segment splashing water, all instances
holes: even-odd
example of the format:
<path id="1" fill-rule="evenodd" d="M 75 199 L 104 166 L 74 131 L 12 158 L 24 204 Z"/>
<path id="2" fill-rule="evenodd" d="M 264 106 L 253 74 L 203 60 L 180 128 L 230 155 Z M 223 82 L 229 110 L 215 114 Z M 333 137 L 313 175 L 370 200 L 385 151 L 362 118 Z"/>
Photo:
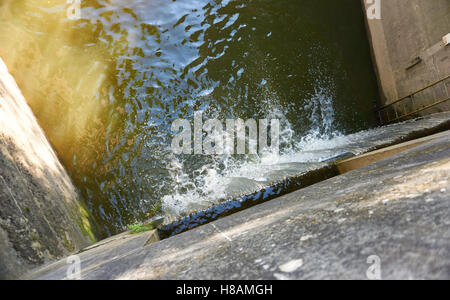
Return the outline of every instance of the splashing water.
<path id="1" fill-rule="evenodd" d="M 316 87 L 316 93 L 309 103 L 305 106 L 305 110 L 310 112 L 309 119 L 312 125 L 304 136 L 296 138 L 294 130 L 282 111 L 276 98 L 265 97 L 264 106 L 267 113 L 264 118 L 284 120 L 280 134 L 280 152 L 269 152 L 238 158 L 230 155 L 218 156 L 213 157 L 211 162 L 203 165 L 190 176 L 184 170 L 183 163 L 188 163 L 189 157 L 184 162 L 175 157 L 170 162 L 169 172 L 175 185 L 172 193 L 163 197 L 163 211 L 170 221 L 174 221 L 179 217 L 208 207 L 230 198 L 264 188 L 271 181 L 263 175 L 275 172 L 281 173 L 286 168 L 286 164 L 295 163 L 316 163 L 327 157 L 328 152 L 323 153 L 324 150 L 332 149 L 337 146 L 346 144 L 345 137 L 338 139 L 343 135 L 336 129 L 332 97 L 322 89 Z"/>
<path id="2" fill-rule="evenodd" d="M 0 52 L 43 128 L 88 204 L 104 235 L 118 233 L 134 222 L 144 221 L 155 213 L 163 213 L 172 219 L 232 196 L 261 188 L 270 181 L 302 169 L 302 164 L 318 162 L 341 151 L 348 141 L 343 135 L 372 127 L 374 123 L 371 102 L 378 97 L 360 4 L 352 0 L 295 1 L 289 0 L 246 1 L 214 0 L 169 1 L 165 0 L 83 0 L 79 20 L 68 20 L 66 0 L 0 0 Z M 204 119 L 280 119 L 280 152 L 255 155 L 214 156 L 190 155 L 173 155 L 170 146 L 174 133 L 170 130 L 172 122 L 177 119 L 193 120 L 194 111 L 204 111 Z"/>

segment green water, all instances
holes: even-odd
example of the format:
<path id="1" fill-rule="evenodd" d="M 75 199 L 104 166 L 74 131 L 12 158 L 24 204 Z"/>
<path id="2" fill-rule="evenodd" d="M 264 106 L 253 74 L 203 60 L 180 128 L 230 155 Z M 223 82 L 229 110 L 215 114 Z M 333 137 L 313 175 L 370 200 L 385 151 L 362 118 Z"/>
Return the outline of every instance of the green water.
<path id="1" fill-rule="evenodd" d="M 116 233 L 133 223 L 184 205 L 213 197 L 223 178 L 236 174 L 241 177 L 248 161 L 261 165 L 259 157 L 234 157 L 176 156 L 170 151 L 171 123 L 178 118 L 192 120 L 194 111 L 203 110 L 205 117 L 255 119 L 278 117 L 282 122 L 281 155 L 301 152 L 303 145 L 338 135 L 351 133 L 374 126 L 373 103 L 378 97 L 360 1 L 348 0 L 260 0 L 256 1 L 166 0 L 82 0 L 80 20 L 68 20 L 66 0 L 0 0 L 0 54 L 17 80 L 35 114 L 84 197 L 105 235 Z"/>

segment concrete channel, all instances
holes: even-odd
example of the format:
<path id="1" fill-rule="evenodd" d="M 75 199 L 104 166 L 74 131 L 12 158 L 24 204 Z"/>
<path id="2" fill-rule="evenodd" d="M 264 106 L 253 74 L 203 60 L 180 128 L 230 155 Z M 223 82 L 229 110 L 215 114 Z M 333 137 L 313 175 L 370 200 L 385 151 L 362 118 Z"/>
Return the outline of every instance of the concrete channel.
<path id="1" fill-rule="evenodd" d="M 380 1 L 381 18 L 369 18 L 367 13 L 374 1 L 361 0 L 381 97 L 376 109 L 381 124 L 406 120 L 347 136 L 347 144 L 328 152 L 324 148 L 324 159 L 319 162 L 282 165 L 276 174 L 269 174 L 263 188 L 243 191 L 209 207 L 190 211 L 188 215 L 161 224 L 158 229 L 135 234 L 126 232 L 96 243 L 96 225 L 90 213 L 35 118 L 5 64 L 0 60 L 0 273 L 0 279 L 69 279 L 70 257 L 79 259 L 82 268 L 81 279 L 367 279 L 367 262 L 370 257 L 377 257 L 381 261 L 382 279 L 450 279 L 450 107 L 447 99 L 450 88 L 447 80 L 450 70 L 450 47 L 447 40 L 450 29 L 450 2 L 446 0 L 412 0 Z"/>

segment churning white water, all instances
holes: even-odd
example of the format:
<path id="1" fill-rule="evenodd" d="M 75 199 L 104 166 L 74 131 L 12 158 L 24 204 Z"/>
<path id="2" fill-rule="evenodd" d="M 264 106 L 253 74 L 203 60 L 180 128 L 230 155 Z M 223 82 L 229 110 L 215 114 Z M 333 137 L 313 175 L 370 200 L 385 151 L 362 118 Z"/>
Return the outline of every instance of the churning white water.
<path id="1" fill-rule="evenodd" d="M 284 114 L 283 109 L 279 104 L 277 97 L 272 94 L 267 98 L 262 106 L 268 112 L 264 115 L 268 119 L 280 119 L 280 151 L 241 156 L 225 155 L 211 157 L 211 162 L 189 173 L 184 172 L 183 164 L 187 162 L 174 155 L 169 163 L 168 169 L 174 185 L 173 192 L 163 197 L 162 205 L 165 216 L 172 220 L 194 211 L 206 208 L 219 202 L 264 188 L 276 179 L 302 171 L 306 163 L 318 163 L 336 154 L 336 149 L 348 144 L 347 138 L 340 132 L 334 118 L 333 97 L 332 93 L 322 88 L 316 88 L 315 94 L 303 109 L 309 112 L 309 120 L 312 125 L 304 136 L 297 135 Z M 188 156 L 185 160 L 189 160 Z"/>

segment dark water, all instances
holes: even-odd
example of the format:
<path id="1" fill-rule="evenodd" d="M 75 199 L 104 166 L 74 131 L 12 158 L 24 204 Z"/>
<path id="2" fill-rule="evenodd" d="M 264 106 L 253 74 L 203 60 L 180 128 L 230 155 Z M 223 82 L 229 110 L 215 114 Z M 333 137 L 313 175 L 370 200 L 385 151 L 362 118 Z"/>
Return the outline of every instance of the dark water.
<path id="1" fill-rule="evenodd" d="M 166 0 L 82 0 L 81 20 L 73 21 L 67 19 L 65 1 L 7 0 L 0 0 L 0 52 L 25 94 L 40 122 L 88 203 L 104 234 L 108 235 L 121 231 L 129 224 L 163 213 L 176 217 L 188 209 L 201 207 L 230 195 L 225 185 L 233 178 L 240 178 L 240 183 L 245 185 L 245 178 L 252 178 L 256 183 L 255 173 L 275 166 L 289 157 L 289 162 L 312 161 L 301 152 L 315 149 L 332 137 L 366 129 L 374 125 L 373 102 L 378 97 L 360 1 L 348 0 L 260 0 L 256 1 Z M 192 120 L 194 111 L 204 110 L 204 118 L 281 119 L 282 135 L 280 157 L 266 159 L 253 156 L 218 157 L 196 156 L 175 156 L 169 147 L 173 134 L 170 129 L 173 120 L 180 118 Z"/>

